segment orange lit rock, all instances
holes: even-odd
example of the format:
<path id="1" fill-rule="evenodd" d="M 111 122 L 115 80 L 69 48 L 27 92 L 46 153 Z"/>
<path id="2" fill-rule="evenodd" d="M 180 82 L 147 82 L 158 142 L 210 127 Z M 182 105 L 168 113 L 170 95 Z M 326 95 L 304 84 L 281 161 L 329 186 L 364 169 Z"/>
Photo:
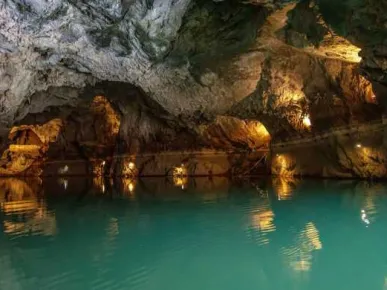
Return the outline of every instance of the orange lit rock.
<path id="1" fill-rule="evenodd" d="M 248 149 L 252 149 L 267 148 L 270 141 L 270 135 L 263 124 L 257 121 L 248 121 L 240 120 L 234 117 L 218 116 L 212 124 L 199 126 L 200 134 L 208 145 L 215 148 L 228 149 L 232 149 L 236 147 Z"/>
<path id="2" fill-rule="evenodd" d="M 17 127 L 13 127 L 9 135 L 9 139 L 14 144 L 10 144 L 9 149 L 4 152 L 0 161 L 0 175 L 40 175 L 42 171 L 39 166 L 43 161 L 45 152 L 48 150 L 50 143 L 55 142 L 63 126 L 63 122 L 59 119 L 54 119 L 42 125 L 24 125 Z"/>
<path id="3" fill-rule="evenodd" d="M 101 96 L 96 96 L 93 101 L 90 109 L 94 116 L 94 125 L 98 131 L 97 140 L 98 144 L 104 144 L 109 145 L 115 143 L 117 135 L 119 131 L 120 125 L 120 118 L 112 107 L 110 103 L 105 97 Z"/>
<path id="4" fill-rule="evenodd" d="M 338 131 L 326 135 L 326 137 L 320 137 L 313 139 L 308 143 L 301 139 L 297 142 L 286 144 L 282 146 L 273 148 L 272 167 L 272 173 L 284 176 L 318 176 L 322 177 L 361 178 L 387 178 L 387 153 L 384 138 L 386 127 L 381 123 L 376 123 L 372 125 L 364 125 L 360 127 L 354 126 L 354 131 L 348 133 L 346 130 Z"/>

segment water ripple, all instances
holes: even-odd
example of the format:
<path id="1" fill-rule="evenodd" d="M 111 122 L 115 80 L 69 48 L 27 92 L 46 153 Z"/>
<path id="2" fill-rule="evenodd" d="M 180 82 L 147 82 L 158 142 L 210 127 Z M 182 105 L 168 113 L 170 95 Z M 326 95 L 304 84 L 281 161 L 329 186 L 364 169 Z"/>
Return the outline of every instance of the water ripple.
<path id="1" fill-rule="evenodd" d="M 93 191 L 80 194 L 72 193 L 74 180 L 69 180 L 65 194 L 59 195 L 48 187 L 44 196 L 41 190 L 32 190 L 28 183 L 7 184 L 7 190 L 1 190 L 6 182 L 0 181 L 0 289 L 54 289 L 99 289 L 110 290 L 133 289 L 145 290 L 209 289 L 240 290 L 261 289 L 382 289 L 385 282 L 385 244 L 387 212 L 387 185 L 381 184 L 305 181 L 299 182 L 274 180 L 270 183 L 260 182 L 259 190 L 255 186 L 219 192 L 214 189 L 207 193 L 184 191 L 168 188 L 164 191 L 141 193 L 141 181 L 135 185 L 136 198 L 109 192 L 113 186 L 107 186 L 104 194 L 97 194 Z M 353 280 L 353 273 L 362 273 Z M 63 184 L 54 183 L 64 191 Z M 369 226 L 364 224 L 368 218 Z"/>

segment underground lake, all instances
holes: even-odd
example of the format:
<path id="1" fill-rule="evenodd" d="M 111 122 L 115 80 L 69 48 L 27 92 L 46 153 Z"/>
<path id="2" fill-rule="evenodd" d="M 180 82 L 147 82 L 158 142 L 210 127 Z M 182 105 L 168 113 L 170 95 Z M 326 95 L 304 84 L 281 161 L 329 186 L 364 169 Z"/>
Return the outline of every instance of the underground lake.
<path id="1" fill-rule="evenodd" d="M 0 0 L 0 290 L 335 290 L 387 290 L 387 0 Z"/>
<path id="2" fill-rule="evenodd" d="M 22 179 L 10 178 L 0 179 L 0 289 L 138 289 L 142 290 L 161 289 L 209 289 L 387 289 L 387 255 L 384 250 L 387 231 L 387 183 L 361 181 L 310 179 L 302 180 L 279 177 L 231 181 L 225 178 L 191 178 L 184 181 L 170 180 L 162 178 L 102 180 L 74 178 Z"/>

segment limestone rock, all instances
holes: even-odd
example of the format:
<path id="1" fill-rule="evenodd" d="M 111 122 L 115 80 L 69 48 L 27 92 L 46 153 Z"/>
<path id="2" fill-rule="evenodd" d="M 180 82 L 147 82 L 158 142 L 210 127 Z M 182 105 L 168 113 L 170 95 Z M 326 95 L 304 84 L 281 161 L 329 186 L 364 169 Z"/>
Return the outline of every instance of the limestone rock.
<path id="1" fill-rule="evenodd" d="M 114 169 L 114 156 L 124 154 L 145 154 L 169 151 L 191 152 L 215 148 L 224 152 L 268 147 L 269 140 L 275 142 L 301 137 L 309 137 L 336 127 L 381 120 L 386 108 L 387 102 L 383 97 L 387 92 L 386 69 L 386 18 L 382 12 L 387 8 L 385 2 L 376 0 L 356 1 L 315 0 L 300 1 L 284 0 L 209 1 L 205 0 L 136 0 L 130 1 L 102 0 L 78 1 L 68 0 L 30 1 L 8 0 L 0 4 L 0 148 L 7 148 L 6 136 L 13 126 L 19 126 L 12 133 L 13 138 L 31 140 L 37 138 L 32 144 L 12 144 L 42 146 L 48 149 L 48 158 L 95 160 L 106 159 Z M 375 169 L 354 169 L 343 161 L 338 166 L 352 169 L 344 174 L 356 176 L 383 176 L 383 168 Z M 64 125 L 60 132 L 55 128 L 52 135 L 41 134 L 36 127 L 58 118 Z M 244 172 L 263 156 L 250 157 L 242 155 L 236 159 Z M 222 160 L 219 168 L 204 165 L 198 172 L 229 170 Z M 34 167 L 19 155 L 15 157 L 18 168 Z M 340 141 L 331 148 L 318 147 L 326 155 L 339 150 Z M 368 162 L 384 159 L 383 154 L 373 153 Z M 286 171 L 297 172 L 298 157 Z M 158 165 L 148 166 L 147 171 L 158 170 Z M 98 104 L 92 103 L 96 96 L 103 97 Z M 19 138 L 19 131 L 32 132 Z"/>

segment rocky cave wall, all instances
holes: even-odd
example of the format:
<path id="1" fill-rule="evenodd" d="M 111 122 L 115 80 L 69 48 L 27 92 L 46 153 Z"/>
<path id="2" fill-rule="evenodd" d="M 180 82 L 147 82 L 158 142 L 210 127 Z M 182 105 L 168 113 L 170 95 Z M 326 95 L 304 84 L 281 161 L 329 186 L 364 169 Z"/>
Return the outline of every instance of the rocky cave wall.
<path id="1" fill-rule="evenodd" d="M 141 172 L 163 174 L 184 161 L 192 174 L 225 174 L 238 167 L 238 174 L 249 173 L 262 158 L 275 174 L 296 175 L 384 177 L 380 168 L 371 173 L 355 169 L 363 161 L 348 154 L 360 141 L 355 138 L 349 143 L 340 134 L 331 145 L 313 144 L 298 150 L 289 145 L 271 147 L 271 157 L 265 152 L 270 146 L 298 138 L 311 138 L 334 128 L 350 127 L 370 122 L 381 122 L 386 107 L 384 97 L 386 90 L 384 37 L 386 32 L 384 11 L 386 3 L 374 0 L 344 1 L 323 0 L 207 1 L 203 0 L 101 1 L 31 1 L 10 0 L 0 3 L 0 133 L 3 150 L 9 145 L 8 135 L 12 127 L 23 125 L 38 126 L 57 118 L 65 124 L 55 142 L 51 142 L 45 155 L 50 160 L 60 159 L 107 160 L 114 172 L 114 156 L 146 154 L 152 155 L 137 164 Z M 192 153 L 204 151 L 224 152 L 223 157 L 203 160 Z M 278 167 L 275 156 L 285 154 L 297 165 Z M 340 146 L 344 147 L 348 165 L 332 161 Z M 104 112 L 93 112 L 92 106 L 96 96 L 102 96 Z M 109 110 L 117 118 L 114 129 L 105 117 Z M 179 152 L 176 158 L 156 156 L 162 152 Z M 384 153 L 384 142 L 375 141 L 374 149 Z M 323 155 L 326 165 L 311 169 Z M 302 161 L 304 151 L 311 153 L 309 161 Z M 383 129 L 372 133 L 382 137 Z"/>

